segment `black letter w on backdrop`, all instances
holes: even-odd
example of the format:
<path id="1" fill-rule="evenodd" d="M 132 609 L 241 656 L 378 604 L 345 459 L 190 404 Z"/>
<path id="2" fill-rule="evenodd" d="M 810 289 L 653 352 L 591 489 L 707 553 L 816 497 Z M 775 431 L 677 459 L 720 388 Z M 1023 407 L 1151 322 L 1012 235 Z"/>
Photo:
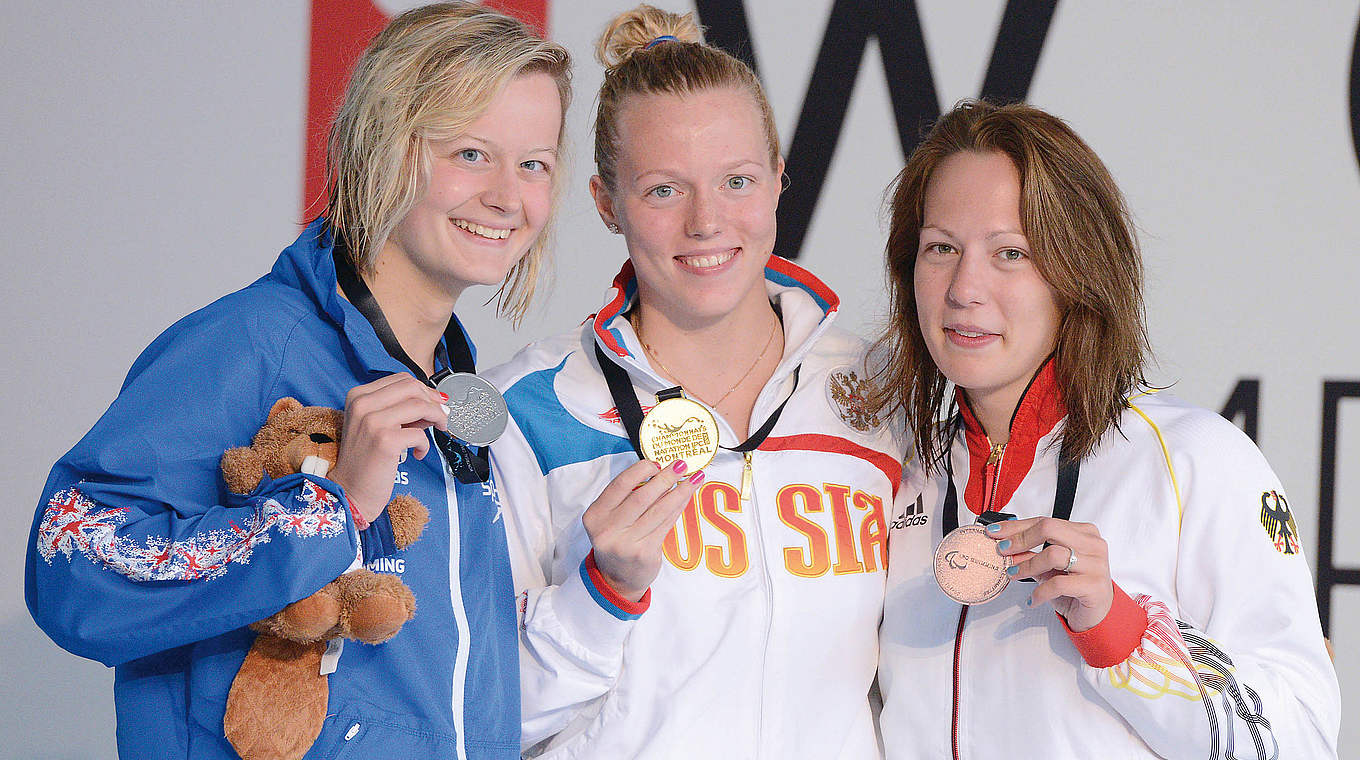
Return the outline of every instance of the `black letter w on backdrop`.
<path id="1" fill-rule="evenodd" d="M 939 117 L 940 109 L 915 3 L 907 0 L 835 0 L 792 141 L 788 144 L 786 170 L 793 183 L 781 200 L 777 234 L 777 252 L 788 259 L 798 257 L 840 136 L 851 93 L 870 35 L 878 39 L 903 156 L 909 155 L 919 141 L 922 129 Z M 1008 0 L 981 90 L 983 96 L 1002 102 L 1025 99 L 1058 0 Z M 708 40 L 755 66 L 750 32 L 742 0 L 696 0 L 698 15 L 709 31 Z"/>

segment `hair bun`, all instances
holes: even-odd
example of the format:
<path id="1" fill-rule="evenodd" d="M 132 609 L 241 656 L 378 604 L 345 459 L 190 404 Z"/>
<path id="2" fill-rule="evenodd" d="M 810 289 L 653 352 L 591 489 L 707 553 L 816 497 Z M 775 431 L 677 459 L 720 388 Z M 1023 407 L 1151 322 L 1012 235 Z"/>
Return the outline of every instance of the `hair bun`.
<path id="1" fill-rule="evenodd" d="M 596 58 L 608 69 L 616 68 L 637 52 L 646 49 L 647 45 L 658 37 L 671 36 L 680 42 L 702 43 L 703 39 L 701 29 L 695 21 L 692 13 L 678 14 L 662 10 L 646 4 L 642 4 L 615 17 L 603 32 L 596 46 Z"/>

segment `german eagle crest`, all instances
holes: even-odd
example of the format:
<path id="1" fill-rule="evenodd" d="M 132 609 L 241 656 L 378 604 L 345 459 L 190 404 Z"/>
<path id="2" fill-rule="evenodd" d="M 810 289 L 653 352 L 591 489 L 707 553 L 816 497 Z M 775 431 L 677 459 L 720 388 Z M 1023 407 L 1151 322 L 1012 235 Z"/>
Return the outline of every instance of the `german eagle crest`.
<path id="1" fill-rule="evenodd" d="M 1299 546 L 1297 538 L 1297 526 L 1285 496 L 1275 491 L 1270 491 L 1262 493 L 1261 502 L 1260 521 L 1278 552 L 1287 555 L 1299 555 Z"/>

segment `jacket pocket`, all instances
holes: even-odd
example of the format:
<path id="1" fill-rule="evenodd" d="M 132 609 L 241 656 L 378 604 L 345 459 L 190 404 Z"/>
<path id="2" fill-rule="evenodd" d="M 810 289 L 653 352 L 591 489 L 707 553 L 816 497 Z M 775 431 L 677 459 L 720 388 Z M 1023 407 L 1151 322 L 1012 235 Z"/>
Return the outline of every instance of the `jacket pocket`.
<path id="1" fill-rule="evenodd" d="M 415 729 L 388 721 L 367 717 L 351 712 L 342 712 L 328 717 L 318 739 L 304 760 L 368 760 L 373 757 L 388 760 L 428 760 L 432 758 L 456 758 L 456 741 L 454 736 L 434 731 Z"/>

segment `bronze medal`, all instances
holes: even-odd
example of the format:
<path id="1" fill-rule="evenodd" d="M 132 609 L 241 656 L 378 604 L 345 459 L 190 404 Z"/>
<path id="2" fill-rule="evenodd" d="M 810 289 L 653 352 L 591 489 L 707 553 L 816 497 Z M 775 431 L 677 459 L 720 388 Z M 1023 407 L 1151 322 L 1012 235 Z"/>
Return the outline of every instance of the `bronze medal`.
<path id="1" fill-rule="evenodd" d="M 993 599 L 1005 589 L 1010 579 L 1006 571 L 1013 563 L 1011 557 L 1000 555 L 996 550 L 997 542 L 987 536 L 982 525 L 974 524 L 960 527 L 950 532 L 938 546 L 934 560 L 934 575 L 942 591 L 954 601 L 964 604 L 979 604 Z"/>

